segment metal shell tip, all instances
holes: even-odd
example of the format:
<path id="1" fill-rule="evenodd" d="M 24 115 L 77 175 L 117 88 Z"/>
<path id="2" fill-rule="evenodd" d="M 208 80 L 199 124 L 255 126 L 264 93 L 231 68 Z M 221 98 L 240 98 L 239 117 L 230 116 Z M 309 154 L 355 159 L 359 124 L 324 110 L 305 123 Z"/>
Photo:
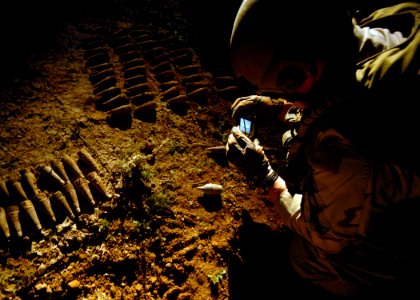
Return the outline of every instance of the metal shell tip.
<path id="1" fill-rule="evenodd" d="M 219 195 L 222 193 L 223 189 L 222 185 L 211 183 L 209 183 L 202 186 L 198 186 L 197 188 L 203 191 L 205 194 L 210 195 Z"/>

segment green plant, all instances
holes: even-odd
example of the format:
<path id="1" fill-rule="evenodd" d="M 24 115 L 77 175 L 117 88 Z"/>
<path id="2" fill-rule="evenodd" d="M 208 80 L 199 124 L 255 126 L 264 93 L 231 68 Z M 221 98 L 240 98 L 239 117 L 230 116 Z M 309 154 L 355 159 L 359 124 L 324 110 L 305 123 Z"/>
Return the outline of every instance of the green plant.
<path id="1" fill-rule="evenodd" d="M 126 159 L 122 160 L 121 168 L 123 176 L 124 186 L 130 189 L 132 188 L 138 192 L 139 191 L 145 192 L 146 190 L 150 189 L 149 185 L 151 181 L 154 171 L 153 167 L 148 164 L 149 156 L 145 156 L 141 154 L 136 154 Z"/>
<path id="2" fill-rule="evenodd" d="M 152 194 L 148 199 L 146 203 L 152 212 L 158 212 L 165 211 L 167 207 L 168 208 L 170 201 L 167 196 L 166 196 L 162 194 Z"/>
<path id="3" fill-rule="evenodd" d="M 78 127 L 74 127 L 72 131 L 70 137 L 71 140 L 78 140 L 80 137 L 80 128 Z"/>
<path id="4" fill-rule="evenodd" d="M 133 219 L 133 223 L 135 230 L 135 232 L 141 235 L 147 234 L 150 233 L 151 229 L 151 221 L 149 220 L 144 219 L 140 221 L 134 220 Z"/>
<path id="5" fill-rule="evenodd" d="M 109 228 L 109 224 L 110 225 L 108 220 L 104 219 L 100 219 L 99 233 L 100 232 L 107 232 Z"/>
<path id="6" fill-rule="evenodd" d="M 178 141 L 172 140 L 171 141 L 169 145 L 169 153 L 172 155 L 176 153 L 182 153 L 184 150 L 184 148 L 180 145 Z"/>
<path id="7" fill-rule="evenodd" d="M 208 277 L 213 285 L 215 285 L 219 283 L 224 277 L 226 274 L 227 273 L 225 269 L 221 270 L 216 271 L 214 274 L 209 274 Z"/>
<path id="8" fill-rule="evenodd" d="M 141 172 L 141 177 L 146 180 L 149 181 L 151 176 L 151 171 L 150 167 L 146 166 L 143 166 L 143 170 Z"/>

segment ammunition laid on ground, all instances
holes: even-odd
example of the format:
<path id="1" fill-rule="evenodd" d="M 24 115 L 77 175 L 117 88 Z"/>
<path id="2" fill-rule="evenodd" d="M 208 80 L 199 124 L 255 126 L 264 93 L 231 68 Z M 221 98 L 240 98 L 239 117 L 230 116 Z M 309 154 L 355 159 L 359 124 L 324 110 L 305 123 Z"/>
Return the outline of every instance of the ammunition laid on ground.
<path id="1" fill-rule="evenodd" d="M 45 193 L 41 192 L 39 192 L 35 197 L 37 201 L 46 215 L 55 223 L 57 222 L 54 212 L 52 208 L 51 203 L 49 199 Z"/>
<path id="2" fill-rule="evenodd" d="M 134 108 L 133 115 L 136 119 L 145 120 L 151 120 L 156 119 L 156 106 L 157 106 L 156 102 L 148 102 L 143 104 L 142 104 Z"/>
<path id="3" fill-rule="evenodd" d="M 100 107 L 101 110 L 107 111 L 120 107 L 124 105 L 130 104 L 130 100 L 127 97 L 119 95 L 106 101 L 101 104 Z"/>
<path id="4" fill-rule="evenodd" d="M 4 205 L 6 214 L 6 221 L 7 223 L 7 218 L 10 220 L 19 238 L 23 236 L 23 234 L 21 226 L 19 219 L 19 208 L 17 204 L 17 203 L 11 201 L 9 192 L 6 183 L 7 182 L 3 180 L 1 181 L 0 182 L 0 189 L 2 200 L 2 204 Z M 8 232 L 7 229 L 5 235 L 10 234 L 10 229 Z"/>
<path id="5" fill-rule="evenodd" d="M 31 196 L 36 196 L 40 191 L 36 183 L 36 178 L 33 172 L 29 169 L 21 169 L 19 172 L 25 181 L 25 182 L 29 189 L 30 195 Z"/>
<path id="6" fill-rule="evenodd" d="M 79 159 L 89 167 L 92 171 L 96 171 L 98 174 L 102 175 L 102 172 L 100 167 L 98 163 L 97 162 L 87 150 L 83 148 L 84 149 L 82 149 L 78 151 L 78 155 Z"/>
<path id="7" fill-rule="evenodd" d="M 166 90 L 161 93 L 161 97 L 164 99 L 168 99 L 175 96 L 180 94 L 181 89 L 180 86 L 173 86 Z"/>
<path id="8" fill-rule="evenodd" d="M 10 230 L 7 221 L 7 217 L 5 209 L 2 207 L 4 206 L 0 206 L 0 227 L 5 237 L 9 240 L 11 235 L 10 234 Z"/>
<path id="9" fill-rule="evenodd" d="M 81 178 L 79 177 L 84 177 L 83 173 L 77 164 L 69 155 L 65 154 L 64 153 L 61 159 L 61 160 L 64 166 L 66 167 L 70 170 L 72 174 L 74 179 Z"/>
<path id="10" fill-rule="evenodd" d="M 94 199 L 93 196 L 89 187 L 89 182 L 86 178 L 82 177 L 79 178 L 73 181 L 73 183 L 78 192 L 86 199 L 87 199 L 93 207 L 94 205 L 95 207 L 96 203 Z"/>
<path id="11" fill-rule="evenodd" d="M 31 200 L 28 199 L 21 202 L 20 203 L 20 204 L 28 214 L 34 223 L 36 227 L 38 230 L 42 230 L 42 226 L 39 219 L 33 203 Z"/>
<path id="12" fill-rule="evenodd" d="M 71 202 L 72 207 L 75 211 L 77 215 L 81 213 L 80 205 L 78 199 L 77 193 L 66 172 L 63 164 L 59 159 L 51 160 L 51 164 L 58 174 L 63 178 L 65 182 L 62 188 L 65 196 L 68 197 Z"/>
<path id="13" fill-rule="evenodd" d="M 131 103 L 135 106 L 136 106 L 149 102 L 154 101 L 156 94 L 152 92 L 148 92 L 134 96 L 131 97 Z"/>
<path id="14" fill-rule="evenodd" d="M 56 225 L 57 219 L 53 209 L 58 206 L 70 219 L 75 220 L 81 212 L 79 201 L 79 197 L 84 197 L 93 207 L 96 203 L 90 189 L 90 185 L 101 195 L 108 199 L 112 198 L 112 194 L 109 193 L 99 173 L 102 173 L 100 166 L 97 162 L 86 149 L 81 149 L 78 153 L 79 160 L 77 162 L 66 154 L 62 155 L 61 159 L 52 159 L 49 164 L 40 164 L 35 167 L 29 167 L 20 169 L 17 175 L 9 176 L 4 180 L 0 180 L 0 229 L 3 233 L 6 239 L 9 241 L 12 235 L 11 230 L 13 228 L 19 238 L 23 237 L 23 233 L 21 221 L 21 208 L 25 211 L 38 230 L 44 229 L 37 214 L 37 208 L 41 208 L 42 212 Z M 38 176 L 43 176 L 42 182 L 38 187 Z"/>
<path id="15" fill-rule="evenodd" d="M 66 182 L 70 181 L 69 177 L 66 172 L 63 164 L 59 159 L 55 159 L 50 162 L 51 166 L 52 167 L 54 171 L 56 171 L 59 176 Z"/>
<path id="16" fill-rule="evenodd" d="M 200 87 L 202 88 L 198 88 L 188 93 L 188 96 L 207 96 L 208 92 L 208 88 L 204 87 Z"/>
<path id="17" fill-rule="evenodd" d="M 89 181 L 84 177 L 83 173 L 77 164 L 71 157 L 66 154 L 64 154 L 62 158 L 63 165 L 69 168 L 73 174 L 74 177 L 73 184 L 77 191 L 94 206 L 96 204 L 89 187 Z"/>
<path id="18" fill-rule="evenodd" d="M 57 203 L 59 207 L 61 207 L 67 215 L 69 217 L 74 220 L 76 218 L 67 200 L 61 191 L 57 191 L 50 196 L 50 200 L 53 202 Z"/>
<path id="19" fill-rule="evenodd" d="M 38 166 L 39 169 L 51 179 L 60 186 L 62 186 L 66 183 L 65 182 L 52 168 L 53 167 L 46 165 L 42 164 Z"/>
<path id="20" fill-rule="evenodd" d="M 77 193 L 75 188 L 73 184 L 69 181 L 67 181 L 63 187 L 63 191 L 65 196 L 69 198 L 71 202 L 72 208 L 75 210 L 76 214 L 80 214 L 81 212 L 80 205 L 78 199 Z"/>
<path id="21" fill-rule="evenodd" d="M 55 224 L 57 221 L 57 220 L 51 206 L 51 202 L 49 198 L 48 198 L 46 194 L 41 192 L 41 193 L 38 194 L 37 197 L 38 202 L 42 208 L 42 209 Z"/>
<path id="22" fill-rule="evenodd" d="M 222 193 L 223 189 L 222 185 L 210 183 L 209 183 L 202 186 L 196 187 L 201 190 L 206 194 L 209 195 L 219 195 Z"/>
<path id="23" fill-rule="evenodd" d="M 17 204 L 11 204 L 6 207 L 6 211 L 7 215 L 11 221 L 18 236 L 18 237 L 22 237 L 23 235 L 22 228 L 19 219 L 19 212 L 20 214 L 19 208 Z"/>
<path id="24" fill-rule="evenodd" d="M 187 102 L 188 98 L 186 95 L 181 95 L 183 94 L 176 96 L 172 98 L 166 100 L 165 102 L 172 105 L 173 104 L 185 104 Z"/>
<path id="25" fill-rule="evenodd" d="M 20 172 L 29 188 L 30 195 L 39 205 L 46 215 L 55 223 L 56 223 L 56 218 L 51 206 L 51 203 L 49 199 L 46 194 L 41 191 L 38 187 L 36 183 L 36 179 L 34 173 L 29 169 L 21 169 Z"/>
<path id="26" fill-rule="evenodd" d="M 212 152 L 221 153 L 225 154 L 227 150 L 226 149 L 226 145 L 222 145 L 218 146 L 209 147 L 206 149 Z"/>
<path id="27" fill-rule="evenodd" d="M 12 179 L 7 183 L 9 183 L 11 188 L 12 188 L 11 192 L 14 192 L 15 196 L 19 199 L 17 199 L 18 202 L 27 213 L 35 225 L 38 230 L 42 230 L 42 226 L 39 219 L 32 201 L 28 198 L 22 186 L 20 181 L 17 179 Z"/>
<path id="28" fill-rule="evenodd" d="M 86 175 L 91 184 L 96 188 L 99 193 L 109 199 L 109 198 L 113 197 L 108 193 L 106 188 L 100 177 L 97 173 L 96 171 L 93 171 Z"/>
<path id="29" fill-rule="evenodd" d="M 109 113 L 111 115 L 116 115 L 114 116 L 123 115 L 131 115 L 133 112 L 133 108 L 131 104 L 126 104 L 128 105 L 123 105 L 121 106 L 110 110 Z"/>

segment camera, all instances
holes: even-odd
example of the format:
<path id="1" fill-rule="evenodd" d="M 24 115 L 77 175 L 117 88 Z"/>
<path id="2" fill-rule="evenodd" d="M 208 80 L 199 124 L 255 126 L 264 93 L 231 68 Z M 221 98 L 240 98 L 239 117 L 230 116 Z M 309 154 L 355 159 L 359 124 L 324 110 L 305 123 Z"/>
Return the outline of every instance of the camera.
<path id="1" fill-rule="evenodd" d="M 244 115 L 240 116 L 238 121 L 239 123 L 239 130 L 250 138 L 253 138 L 255 134 L 255 116 L 251 114 L 246 114 L 248 115 Z"/>

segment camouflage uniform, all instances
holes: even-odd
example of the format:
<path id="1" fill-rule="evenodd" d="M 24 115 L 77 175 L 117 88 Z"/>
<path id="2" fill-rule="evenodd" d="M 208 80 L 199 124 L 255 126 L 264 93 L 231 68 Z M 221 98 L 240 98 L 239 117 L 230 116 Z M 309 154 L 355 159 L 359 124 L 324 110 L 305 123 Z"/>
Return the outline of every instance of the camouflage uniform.
<path id="1" fill-rule="evenodd" d="M 420 278 L 420 250 L 415 240 L 420 229 L 417 212 L 420 207 L 420 149 L 416 140 L 419 135 L 418 117 L 414 107 L 419 98 L 419 48 L 420 34 L 418 30 L 420 21 L 419 3 L 399 4 L 376 11 L 355 25 L 355 34 L 359 40 L 359 53 L 354 90 L 348 95 L 321 100 L 323 104 L 313 111 L 305 111 L 297 131 L 297 136 L 291 144 L 289 152 L 289 167 L 290 171 L 298 166 L 301 173 L 292 173 L 286 180 L 289 190 L 282 193 L 280 203 L 302 202 L 297 208 L 285 208 L 283 212 L 286 224 L 298 234 L 290 249 L 291 261 L 296 271 L 304 278 L 336 294 L 347 295 L 369 290 L 374 287 L 391 292 L 398 287 L 408 286 Z"/>

